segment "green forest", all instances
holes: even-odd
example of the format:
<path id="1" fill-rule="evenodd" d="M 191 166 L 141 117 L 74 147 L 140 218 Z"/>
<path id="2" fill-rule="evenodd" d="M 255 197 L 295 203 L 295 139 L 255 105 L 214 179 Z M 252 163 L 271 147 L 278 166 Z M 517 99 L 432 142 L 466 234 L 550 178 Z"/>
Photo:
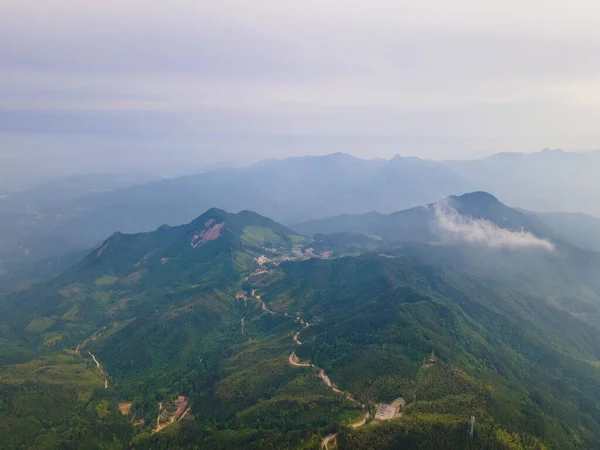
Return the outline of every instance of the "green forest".
<path id="1" fill-rule="evenodd" d="M 391 243 L 377 238 L 350 234 L 306 238 L 255 213 L 229 214 L 213 208 L 190 224 L 134 235 L 114 234 L 72 269 L 47 282 L 0 298 L 0 441 L 3 449 L 318 449 L 329 436 L 328 448 L 351 449 L 568 449 L 600 448 L 600 342 L 598 285 L 592 270 L 578 271 L 577 261 L 596 264 L 590 255 L 568 246 L 550 257 L 420 243 Z M 392 420 L 376 420 L 378 406 L 401 398 L 406 402 Z M 175 414 L 180 396 L 186 401 L 180 415 Z M 543 270 L 556 276 L 538 277 Z"/>

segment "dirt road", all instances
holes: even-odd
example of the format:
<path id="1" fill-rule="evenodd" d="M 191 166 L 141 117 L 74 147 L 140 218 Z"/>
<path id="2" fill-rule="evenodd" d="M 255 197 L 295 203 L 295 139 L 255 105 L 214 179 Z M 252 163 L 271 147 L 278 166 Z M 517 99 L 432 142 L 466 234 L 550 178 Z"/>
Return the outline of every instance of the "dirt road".
<path id="1" fill-rule="evenodd" d="M 321 449 L 328 450 L 328 446 L 331 442 L 332 441 L 336 439 L 337 435 L 337 433 L 335 434 L 331 434 L 325 437 L 321 443 Z M 350 424 L 350 428 L 351 427 L 355 429 L 359 428 L 365 425 L 367 421 L 370 417 L 370 413 L 366 412 L 363 417 L 362 419 L 357 422 Z"/>
<path id="2" fill-rule="evenodd" d="M 105 377 L 105 389 L 109 388 L 108 387 L 108 381 L 106 372 L 100 364 L 95 355 L 88 351 L 89 354 L 93 359 L 97 366 L 102 372 Z"/>
<path id="3" fill-rule="evenodd" d="M 294 367 L 313 367 L 318 370 L 317 374 L 323 381 L 333 392 L 345 395 L 347 399 L 358 405 L 365 411 L 366 406 L 356 400 L 350 393 L 342 391 L 336 388 L 324 370 L 309 362 L 300 362 L 294 350 L 288 357 L 289 364 Z M 293 342 L 298 346 L 303 345 L 299 338 L 303 330 L 307 329 L 311 325 L 296 315 L 296 322 L 300 324 L 302 328 L 293 336 Z M 370 417 L 369 412 L 365 412 L 364 416 L 356 422 L 349 425 L 353 428 L 360 428 L 366 424 Z M 321 444 L 321 449 L 327 450 L 329 445 L 337 436 L 337 434 L 330 434 L 324 438 Z M 269 310 L 267 306 L 252 289 L 251 296 L 260 302 L 262 310 L 273 315 L 278 314 L 273 311 Z M 287 313 L 283 313 L 287 317 L 294 317 Z"/>
<path id="4" fill-rule="evenodd" d="M 288 360 L 290 365 L 294 366 L 295 367 L 312 367 L 311 363 L 305 362 L 306 363 L 299 362 L 298 358 L 295 353 L 296 352 L 292 352 L 289 356 Z"/>
<path id="5" fill-rule="evenodd" d="M 370 413 L 368 412 L 366 412 L 361 420 L 358 421 L 354 423 L 350 424 L 350 427 L 355 428 L 353 429 L 359 428 L 365 425 L 367 421 L 370 417 Z"/>
<path id="6" fill-rule="evenodd" d="M 98 368 L 101 368 L 101 366 L 96 357 L 90 352 L 88 352 L 91 357 L 92 357 Z"/>
<path id="7" fill-rule="evenodd" d="M 290 355 L 288 359 L 290 365 L 297 367 L 316 367 L 318 370 L 317 374 L 323 381 L 333 392 L 338 393 L 345 395 L 347 399 L 359 405 L 365 410 L 365 405 L 357 401 L 350 393 L 341 391 L 342 390 L 337 389 L 323 369 L 319 368 L 314 365 L 310 363 L 299 363 L 299 362 L 294 350 Z M 310 326 L 308 322 L 305 322 L 301 319 L 297 317 L 296 320 L 302 325 L 302 329 L 301 329 L 294 335 L 293 339 L 294 343 L 298 345 L 302 345 L 302 343 L 299 339 L 300 334 Z"/>
<path id="8" fill-rule="evenodd" d="M 159 402 L 159 409 L 157 417 L 156 426 L 155 430 L 152 431 L 152 434 L 158 433 L 159 432 L 168 425 L 168 423 L 162 424 L 160 424 L 160 419 L 163 408 L 162 402 Z"/>
<path id="9" fill-rule="evenodd" d="M 341 391 L 334 386 L 331 380 L 322 368 L 317 368 L 318 370 L 317 374 L 323 381 L 333 392 L 345 395 L 347 399 L 357 404 L 364 410 L 366 406 L 354 399 L 350 393 Z M 290 355 L 288 359 L 290 365 L 294 367 L 317 367 L 312 364 L 307 362 L 305 363 L 300 363 L 294 350 Z M 330 434 L 322 440 L 320 449 L 328 450 L 328 445 L 337 438 L 337 434 Z M 369 412 L 365 412 L 364 416 L 357 422 L 350 424 L 351 427 L 355 429 L 359 428 L 365 425 L 370 417 Z M 309 324 L 301 320 L 300 322 L 303 328 L 294 335 L 293 340 L 296 345 L 302 345 L 302 343 L 299 339 L 301 332 L 305 329 L 309 327 Z"/>
<path id="10" fill-rule="evenodd" d="M 294 342 L 298 345 L 302 345 L 302 342 L 299 341 L 299 336 L 301 332 L 302 331 L 298 331 L 294 336 L 293 338 Z"/>
<path id="11" fill-rule="evenodd" d="M 337 433 L 335 434 L 331 434 L 325 437 L 323 440 L 321 444 L 321 449 L 328 450 L 328 444 L 337 437 Z"/>
<path id="12" fill-rule="evenodd" d="M 106 326 L 101 329 L 97 331 L 91 336 L 89 338 L 78 344 L 75 350 L 75 351 L 78 355 L 80 352 L 86 345 L 90 340 L 94 340 L 107 328 Z"/>

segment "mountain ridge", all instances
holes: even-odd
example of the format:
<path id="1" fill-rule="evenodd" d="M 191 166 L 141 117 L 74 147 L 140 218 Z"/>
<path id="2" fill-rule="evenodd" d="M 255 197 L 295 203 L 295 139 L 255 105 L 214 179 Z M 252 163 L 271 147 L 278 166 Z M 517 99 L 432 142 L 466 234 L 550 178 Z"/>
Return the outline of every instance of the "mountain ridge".
<path id="1" fill-rule="evenodd" d="M 71 407 L 14 434 L 0 428 L 0 437 L 10 438 L 12 448 L 53 439 L 57 447 L 82 441 L 75 429 L 99 430 L 85 438 L 97 444 L 107 436 L 118 441 L 114 448 L 189 448 L 195 444 L 210 448 L 316 448 L 335 433 L 341 445 L 383 449 L 430 445 L 434 448 L 464 448 L 469 417 L 477 415 L 477 434 L 471 442 L 474 448 L 500 448 L 510 442 L 515 449 L 575 448 L 578 441 L 591 448 L 600 442 L 600 429 L 593 412 L 597 394 L 585 390 L 586 383 L 600 381 L 596 364 L 600 359 L 600 285 L 594 276 L 600 263 L 581 270 L 572 254 L 544 249 L 533 251 L 480 246 L 456 240 L 440 245 L 419 240 L 396 243 L 361 235 L 343 235 L 344 244 L 359 243 L 355 256 L 323 251 L 290 229 L 249 210 L 234 214 L 213 207 L 187 224 L 134 234 L 114 233 L 74 268 L 48 282 L 0 299 L 0 422 L 23 426 L 15 417 L 36 417 L 50 408 L 32 386 L 40 387 Z M 469 220 L 495 220 L 507 232 L 537 225 L 535 219 L 508 207 L 489 194 L 478 192 L 449 199 Z M 374 414 L 378 404 L 406 398 L 403 416 L 382 424 L 366 420 L 356 429 L 347 426 Z M 162 421 L 166 429 L 157 426 L 181 395 L 192 407 L 185 420 Z M 77 397 L 51 386 L 65 387 L 79 378 Z M 413 209 L 418 220 L 423 212 L 434 218 L 433 206 Z M 132 405 L 127 416 L 117 410 L 120 402 Z M 571 382 L 554 388 L 568 374 Z M 18 411 L 31 403 L 41 407 Z M 19 403 L 16 392 L 28 401 Z"/>
<path id="2" fill-rule="evenodd" d="M 552 236 L 551 230 L 547 227 L 536 217 L 526 215 L 515 209 L 508 207 L 502 203 L 494 195 L 481 191 L 451 196 L 434 203 L 388 214 L 370 213 L 359 215 L 346 215 L 311 221 L 291 227 L 304 234 L 311 235 L 318 233 L 353 232 L 378 235 L 387 240 L 434 240 L 438 237 L 434 228 L 438 213 L 446 213 L 441 209 L 449 207 L 464 216 L 488 221 L 502 228 L 506 228 L 514 231 L 525 230 L 534 232 L 540 237 Z"/>
<path id="3" fill-rule="evenodd" d="M 525 209 L 539 211 L 580 211 L 600 215 L 597 207 L 600 191 L 591 181 L 600 162 L 599 152 L 575 154 L 564 152 L 559 155 L 565 162 L 556 162 L 553 153 L 542 152 L 534 154 L 509 154 L 499 157 L 467 161 L 431 161 L 410 157 L 395 157 L 390 160 L 378 159 L 360 159 L 348 154 L 300 157 L 265 161 L 250 166 L 223 168 L 178 178 L 144 183 L 105 192 L 87 192 L 83 189 L 71 189 L 67 181 L 64 195 L 49 199 L 38 191 L 19 192 L 19 202 L 11 202 L 10 197 L 0 200 L 0 262 L 9 267 L 11 263 L 36 262 L 93 247 L 114 231 L 131 232 L 150 231 L 165 223 L 175 225 L 193 220 L 198 212 L 216 206 L 229 211 L 253 210 L 288 225 L 340 214 L 358 214 L 375 210 L 386 214 L 439 200 L 450 195 L 480 190 L 494 193 L 504 202 Z M 556 178 L 563 180 L 561 190 L 556 187 Z"/>

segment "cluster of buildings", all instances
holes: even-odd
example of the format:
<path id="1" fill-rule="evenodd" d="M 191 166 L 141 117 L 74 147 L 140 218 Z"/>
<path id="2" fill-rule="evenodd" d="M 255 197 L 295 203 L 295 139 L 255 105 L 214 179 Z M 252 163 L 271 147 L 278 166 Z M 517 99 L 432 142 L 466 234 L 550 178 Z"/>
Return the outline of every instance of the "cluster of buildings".
<path id="1" fill-rule="evenodd" d="M 175 405 L 177 409 L 173 414 L 173 418 L 175 421 L 180 419 L 181 417 L 187 409 L 188 405 L 187 399 L 183 396 L 179 396 L 175 401 Z"/>
<path id="2" fill-rule="evenodd" d="M 179 396 L 174 402 L 173 406 L 165 409 L 160 416 L 161 420 L 172 422 L 179 420 L 184 414 L 188 408 L 188 402 L 185 396 Z"/>

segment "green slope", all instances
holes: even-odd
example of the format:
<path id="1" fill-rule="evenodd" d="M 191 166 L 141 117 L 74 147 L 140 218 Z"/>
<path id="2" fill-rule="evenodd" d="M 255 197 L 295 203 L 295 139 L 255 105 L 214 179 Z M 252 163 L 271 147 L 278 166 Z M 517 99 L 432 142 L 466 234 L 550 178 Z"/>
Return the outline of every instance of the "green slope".
<path id="1" fill-rule="evenodd" d="M 502 432 L 497 427 L 526 436 L 538 436 L 549 448 L 594 448 L 600 445 L 597 404 L 600 400 L 599 393 L 593 388 L 600 380 L 600 372 L 593 362 L 600 356 L 599 329 L 581 322 L 553 305 L 547 298 L 533 296 L 528 285 L 512 286 L 501 279 L 492 280 L 469 277 L 450 267 L 427 265 L 425 259 L 413 254 L 414 259 L 373 257 L 345 258 L 335 261 L 312 261 L 287 265 L 281 282 L 271 287 L 271 295 L 265 297 L 276 311 L 278 304 L 300 311 L 313 325 L 304 335 L 304 344 L 298 354 L 301 359 L 309 359 L 325 369 L 341 387 L 357 394 L 364 401 L 390 401 L 397 396 L 425 398 L 426 407 L 419 402 L 409 410 L 416 415 L 415 425 L 426 419 L 433 428 L 456 421 L 464 424 L 472 414 L 480 421 L 496 423 L 486 427 L 486 440 Z M 453 383 L 457 373 L 470 384 L 469 389 L 453 392 L 448 385 Z M 440 370 L 439 387 L 423 380 L 431 369 Z M 388 442 L 384 448 L 393 448 L 417 441 L 407 438 Z M 423 361 L 433 350 L 439 359 L 430 370 Z M 437 421 L 430 417 L 421 417 L 420 412 L 430 414 L 442 413 L 450 416 Z M 456 448 L 461 448 L 464 435 L 457 432 Z M 406 429 L 408 424 L 400 419 L 396 426 Z M 445 440 L 436 441 L 439 448 Z M 369 428 L 359 432 L 369 434 Z"/>
<path id="2" fill-rule="evenodd" d="M 0 299 L 0 419 L 0 438 L 7 448 L 132 448 L 141 449 L 246 448 L 317 449 L 328 435 L 335 434 L 338 448 L 464 448 L 533 449 L 596 448 L 600 446 L 600 389 L 600 285 L 595 276 L 600 268 L 597 255 L 557 242 L 555 251 L 394 242 L 374 236 L 347 234 L 320 236 L 311 243 L 265 217 L 246 211 L 235 215 L 213 209 L 188 224 L 135 235 L 114 234 L 75 267 L 51 281 Z M 542 236 L 548 229 L 481 194 L 454 199 L 457 211 L 496 222 L 516 231 L 525 228 Z M 358 419 L 373 416 L 377 405 L 402 397 L 408 401 L 402 416 L 386 422 Z M 157 417 L 183 395 L 192 407 L 183 417 L 156 433 Z M 332 259 L 296 257 L 299 248 L 310 246 L 318 252 L 335 251 Z M 361 253 L 369 249 L 377 252 L 335 259 L 335 254 Z M 130 411 L 122 416 L 117 405 L 126 402 Z M 471 415 L 477 419 L 472 438 L 469 432 Z"/>
<path id="3" fill-rule="evenodd" d="M 2 298 L 0 302 L 0 364 L 7 373 L 13 373 L 22 363 L 40 367 L 39 371 L 59 374 L 36 389 L 49 394 L 53 384 L 59 389 L 54 399 L 57 404 L 68 403 L 73 408 L 58 410 L 41 421 L 31 423 L 29 431 L 12 436 L 10 448 L 18 448 L 52 433 L 57 448 L 70 442 L 73 430 L 63 424 L 98 405 L 98 398 L 106 399 L 109 415 L 115 413 L 117 400 L 133 400 L 137 416 L 134 421 L 144 420 L 149 427 L 159 402 L 184 391 L 188 396 L 192 391 L 190 377 L 200 376 L 226 357 L 226 350 L 245 339 L 239 334 L 240 302 L 235 297 L 244 276 L 257 267 L 256 256 L 267 253 L 272 259 L 287 254 L 291 249 L 294 236 L 289 230 L 257 214 L 246 212 L 234 215 L 213 208 L 190 224 L 179 227 L 162 227 L 155 232 L 133 235 L 115 234 L 74 268 L 49 282 Z M 6 420 L 18 417 L 18 423 L 28 419 L 29 415 L 17 412 L 19 398 L 13 390 L 34 393 L 32 382 L 28 377 L 5 376 L 1 382 L 7 393 L 0 412 Z M 71 399 L 68 387 L 75 381 L 61 365 L 54 364 L 44 358 L 68 358 L 77 373 L 91 372 L 101 382 L 90 386 L 92 394 L 79 397 L 81 405 Z M 134 430 L 130 422 L 117 414 L 127 432 L 117 438 L 116 449 L 126 445 Z M 264 236 L 260 242 L 246 239 L 247 232 Z M 102 363 L 100 377 L 89 352 Z M 107 373 L 108 390 L 103 385 L 104 373 Z M 48 407 L 43 402 L 40 407 L 44 412 Z M 97 444 L 105 441 L 98 435 Z M 262 314 L 258 305 L 255 314 Z"/>

